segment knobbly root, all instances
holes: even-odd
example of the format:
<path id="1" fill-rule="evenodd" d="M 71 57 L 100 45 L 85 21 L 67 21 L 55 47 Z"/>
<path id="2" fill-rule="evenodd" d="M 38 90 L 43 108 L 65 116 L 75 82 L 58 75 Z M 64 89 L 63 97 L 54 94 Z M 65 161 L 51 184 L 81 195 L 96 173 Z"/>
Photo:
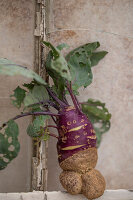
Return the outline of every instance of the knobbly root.
<path id="1" fill-rule="evenodd" d="M 63 171 L 60 175 L 60 181 L 62 185 L 67 191 L 68 193 L 73 194 L 77 194 L 81 193 L 90 200 L 93 199 L 100 197 L 104 192 L 106 184 L 104 178 L 98 170 L 92 169 L 87 172 L 83 174 L 80 174 L 76 172 L 72 171 Z"/>
<path id="2" fill-rule="evenodd" d="M 98 157 L 97 154 L 97 149 L 94 147 L 93 147 L 76 153 L 66 159 L 60 163 L 60 167 L 64 170 L 63 171 L 60 175 L 60 181 L 63 187 L 71 194 L 77 194 L 81 193 L 86 197 L 89 199 L 94 199 L 99 197 L 104 193 L 105 187 L 106 186 L 104 178 L 99 171 L 94 169 L 96 165 Z"/>
<path id="3" fill-rule="evenodd" d="M 82 192 L 84 195 L 85 196 L 89 199 L 94 199 L 100 197 L 102 195 L 103 195 L 105 188 L 106 184 L 104 178 L 98 170 L 93 169 L 91 170 L 90 170 L 86 173 L 82 175 Z"/>
<path id="4" fill-rule="evenodd" d="M 60 181 L 62 185 L 68 192 L 68 193 L 73 194 L 79 194 L 81 192 L 82 186 L 82 182 L 81 175 L 78 173 L 71 171 L 63 171 L 60 175 Z"/>

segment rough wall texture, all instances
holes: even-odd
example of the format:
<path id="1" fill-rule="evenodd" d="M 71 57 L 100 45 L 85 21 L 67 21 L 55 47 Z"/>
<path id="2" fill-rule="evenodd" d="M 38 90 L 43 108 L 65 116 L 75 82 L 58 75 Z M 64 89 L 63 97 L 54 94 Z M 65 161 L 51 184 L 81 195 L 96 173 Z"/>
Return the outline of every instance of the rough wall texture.
<path id="1" fill-rule="evenodd" d="M 93 84 L 85 90 L 81 90 L 80 100 L 86 100 L 90 97 L 106 102 L 106 104 L 112 114 L 112 125 L 110 131 L 104 135 L 99 151 L 99 160 L 96 168 L 99 169 L 105 177 L 107 184 L 107 188 L 111 189 L 126 188 L 133 188 L 133 155 L 132 157 L 133 147 L 132 143 L 133 139 L 133 121 L 132 123 L 133 116 L 132 112 L 133 104 L 133 75 L 132 77 L 133 70 L 132 66 L 133 58 L 133 38 L 132 34 L 133 28 L 133 0 L 109 0 L 111 1 L 103 0 L 64 0 L 66 1 L 58 0 L 51 1 L 50 20 L 49 29 L 47 30 L 50 41 L 56 44 L 64 42 L 69 44 L 73 48 L 88 42 L 99 41 L 101 44 L 101 49 L 107 50 L 109 53 L 103 61 L 96 67 L 93 70 L 94 75 Z M 61 170 L 58 167 L 55 143 L 54 139 L 51 139 L 49 146 L 49 184 L 48 186 L 49 190 L 57 190 L 62 189 L 59 183 L 58 177 Z"/>
<path id="2" fill-rule="evenodd" d="M 33 68 L 34 54 L 34 39 L 33 35 L 34 25 L 34 17 L 35 11 L 34 7 L 35 1 L 33 0 L 25 1 L 27 0 L 1 0 L 0 3 L 0 57 L 7 58 L 19 64 L 26 66 L 31 69 Z M 19 140 L 21 145 L 21 150 L 18 157 L 11 162 L 5 170 L 0 171 L 0 192 L 17 192 L 28 191 L 30 190 L 31 168 L 31 143 L 30 139 L 26 134 L 26 129 L 28 122 L 32 119 L 28 118 L 26 121 L 22 119 L 18 120 L 19 124 L 20 132 Z M 15 89 L 17 85 L 22 83 L 28 80 L 21 77 L 16 77 L 0 76 L 0 113 L 1 111 L 0 120 L 0 124 L 8 119 L 9 119 L 18 113 L 18 110 L 14 108 L 10 102 L 9 96 L 14 88 Z"/>

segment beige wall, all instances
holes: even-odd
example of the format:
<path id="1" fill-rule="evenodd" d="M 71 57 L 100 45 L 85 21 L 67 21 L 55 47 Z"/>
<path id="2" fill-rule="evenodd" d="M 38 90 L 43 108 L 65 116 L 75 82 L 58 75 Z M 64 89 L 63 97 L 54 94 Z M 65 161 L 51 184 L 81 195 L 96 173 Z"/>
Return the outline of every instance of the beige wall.
<path id="1" fill-rule="evenodd" d="M 17 63 L 28 67 L 29 68 L 33 69 L 34 55 L 34 39 L 33 35 L 34 25 L 34 18 L 35 12 L 34 8 L 35 0 L 1 0 L 0 3 L 0 57 L 7 58 Z M 18 157 L 11 162 L 5 170 L 0 170 L 0 192 L 15 192 L 28 191 L 30 190 L 31 168 L 31 142 L 30 138 L 26 134 L 26 129 L 27 125 L 31 118 L 27 118 L 27 120 L 22 119 L 18 120 L 20 131 L 19 139 L 21 146 L 21 150 Z M 14 88 L 15 89 L 17 85 L 28 80 L 21 77 L 16 77 L 0 76 L 0 124 L 10 118 L 14 116 L 18 113 L 18 110 L 14 108 L 10 102 L 9 96 Z"/>
<path id="2" fill-rule="evenodd" d="M 73 48 L 88 42 L 99 41 L 101 45 L 100 49 L 107 50 L 109 53 L 103 61 L 101 61 L 99 65 L 93 69 L 94 78 L 93 80 L 93 84 L 85 90 L 81 90 L 81 95 L 79 99 L 84 101 L 89 97 L 99 99 L 104 102 L 106 102 L 106 104 L 112 114 L 112 123 L 110 131 L 104 135 L 99 151 L 99 158 L 97 167 L 105 177 L 107 184 L 107 188 L 113 189 L 122 188 L 133 188 L 133 116 L 132 112 L 133 106 L 133 63 L 133 1 L 131 0 L 73 0 L 54 0 L 49 2 L 51 2 L 49 32 L 50 41 L 57 45 L 58 44 L 64 42 L 68 43 Z M 62 189 L 59 183 L 58 177 L 61 170 L 60 170 L 57 162 L 56 145 L 55 139 L 50 139 L 49 146 L 49 169 L 48 186 L 49 190 L 57 190 Z"/>
<path id="3" fill-rule="evenodd" d="M 132 154 L 133 150 L 132 139 L 133 141 L 132 128 L 132 111 L 133 103 L 132 84 L 133 38 L 132 34 L 133 20 L 133 1 L 131 0 L 81 0 L 50 0 L 50 22 L 48 31 L 50 39 L 54 44 L 58 44 L 64 42 L 68 43 L 73 48 L 87 42 L 99 41 L 101 44 L 101 49 L 106 49 L 109 53 L 103 61 L 93 69 L 94 77 L 93 84 L 85 91 L 81 91 L 80 100 L 85 100 L 89 97 L 95 98 L 104 101 L 112 114 L 112 125 L 110 131 L 104 135 L 99 151 L 99 159 L 97 167 L 104 175 L 107 183 L 107 188 L 113 189 L 120 188 L 133 188 L 133 158 Z M 34 0 L 0 0 L 0 57 L 5 57 L 32 69 L 34 57 L 34 40 L 33 36 L 34 22 Z M 20 134 L 19 139 L 21 143 L 21 150 L 18 157 L 4 170 L 0 171 L 0 192 L 13 192 L 26 191 L 30 189 L 31 167 L 31 141 L 26 135 L 25 131 L 30 117 L 26 121 L 22 119 L 18 120 L 20 127 Z M 21 77 L 16 78 L 12 77 L 0 76 L 0 108 L 1 112 L 0 119 L 0 123 L 17 114 L 18 112 L 11 104 L 9 100 L 9 96 L 11 92 L 17 85 L 27 80 Z M 60 171 L 57 160 L 56 147 L 55 139 L 50 139 L 49 146 L 49 161 L 48 165 L 49 169 L 48 186 L 48 190 L 62 190 L 58 178 Z"/>

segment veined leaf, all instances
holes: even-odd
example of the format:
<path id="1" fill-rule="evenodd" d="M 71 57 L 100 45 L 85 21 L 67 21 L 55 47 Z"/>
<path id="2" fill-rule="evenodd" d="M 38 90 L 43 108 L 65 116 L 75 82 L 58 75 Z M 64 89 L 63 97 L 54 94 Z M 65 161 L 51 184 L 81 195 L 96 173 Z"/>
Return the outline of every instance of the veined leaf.
<path id="1" fill-rule="evenodd" d="M 61 51 L 62 50 L 65 48 L 69 48 L 69 46 L 65 43 L 61 43 L 63 44 L 58 45 L 56 48 Z"/>
<path id="2" fill-rule="evenodd" d="M 66 59 L 69 60 L 69 58 L 73 55 L 77 53 L 77 55 L 86 54 L 87 57 L 90 57 L 91 53 L 97 49 L 100 45 L 100 43 L 98 42 L 94 42 L 92 43 L 88 43 L 81 46 L 73 50 L 67 54 Z"/>
<path id="3" fill-rule="evenodd" d="M 0 170 L 4 169 L 11 161 L 13 159 L 17 156 L 20 149 L 20 145 L 18 141 L 18 136 L 19 132 L 18 125 L 12 120 L 10 120 L 7 124 L 7 129 L 6 127 L 5 132 L 4 134 L 0 133 Z"/>
<path id="4" fill-rule="evenodd" d="M 95 42 L 93 43 L 89 43 L 81 46 L 73 50 L 68 54 L 67 53 L 66 60 L 68 61 L 68 65 L 69 65 L 72 78 L 72 84 L 75 92 L 78 88 L 82 86 L 86 87 L 92 83 L 92 79 L 93 77 L 91 69 L 91 63 L 90 58 L 92 54 L 93 51 L 100 46 L 100 44 L 99 42 Z"/>
<path id="5" fill-rule="evenodd" d="M 51 50 L 48 54 L 46 61 L 46 69 L 49 75 L 53 80 L 56 91 L 57 94 L 60 99 L 63 99 L 63 93 L 65 89 L 65 80 L 62 76 L 62 75 L 51 68 L 51 62 L 53 58 L 53 55 Z"/>
<path id="6" fill-rule="evenodd" d="M 90 43 L 83 45 L 82 46 L 77 48 L 72 51 L 66 56 L 66 60 L 68 61 L 68 65 L 69 65 L 72 78 L 72 84 L 74 89 L 78 90 L 78 88 L 82 86 L 86 87 L 92 83 L 92 79 L 93 77 L 91 69 L 91 63 L 90 58 L 92 54 L 93 51 L 100 46 L 99 42 L 93 42 L 95 43 Z"/>
<path id="7" fill-rule="evenodd" d="M 69 65 L 72 78 L 72 85 L 73 85 L 72 87 L 76 89 L 74 90 L 78 90 L 78 88 L 82 86 L 86 87 L 92 83 L 92 77 L 93 77 L 91 69 L 91 64 L 90 59 L 86 58 L 85 54 L 81 55 L 80 55 L 75 54 L 71 56 L 68 62 Z"/>
<path id="8" fill-rule="evenodd" d="M 82 105 L 82 109 L 84 113 L 88 116 L 89 120 L 91 121 L 96 132 L 97 140 L 97 144 L 99 147 L 101 140 L 101 138 L 102 134 L 108 131 L 110 127 L 110 123 L 111 115 L 108 110 L 105 106 L 105 104 L 100 102 L 100 101 L 95 100 L 91 99 L 88 99 L 88 101 L 83 103 Z"/>
<path id="9" fill-rule="evenodd" d="M 91 69 L 91 67 L 98 64 L 98 62 L 108 53 L 105 51 L 98 52 L 94 52 L 100 45 L 100 43 L 98 42 L 92 42 L 94 43 L 89 43 L 81 46 L 73 50 L 69 53 L 67 54 L 66 59 L 68 62 L 72 78 L 72 86 L 74 91 L 78 90 L 78 88 L 82 86 L 86 87 L 92 83 L 92 79 L 93 77 Z"/>
<path id="10" fill-rule="evenodd" d="M 23 103 L 26 93 L 26 91 L 18 86 L 14 91 L 14 94 L 9 97 L 13 97 L 10 99 L 12 100 L 12 104 L 18 108 L 20 108 L 22 103 Z"/>
<path id="11" fill-rule="evenodd" d="M 35 117 L 35 118 L 32 123 L 28 126 L 27 130 L 27 134 L 32 137 L 38 137 L 43 135 L 41 135 L 42 129 L 43 127 L 44 129 L 46 122 L 45 120 L 49 118 L 50 117 L 46 115 L 47 116 L 39 116 Z"/>
<path id="12" fill-rule="evenodd" d="M 17 65 L 10 61 L 6 59 L 2 59 L 4 58 L 0 59 L 0 74 L 12 76 L 16 75 L 20 75 L 25 76 L 25 77 L 34 79 L 39 83 L 44 85 L 48 85 L 47 84 L 38 74 L 33 71 L 28 69 L 25 67 L 18 65 Z"/>
<path id="13" fill-rule="evenodd" d="M 91 65 L 92 67 L 98 64 L 101 59 L 103 59 L 108 52 L 104 51 L 99 51 L 101 52 L 93 52 L 91 58 L 90 57 L 91 63 Z"/>
<path id="14" fill-rule="evenodd" d="M 35 80 L 33 80 L 29 83 L 25 83 L 22 85 L 30 91 L 32 90 L 35 85 L 39 85 L 38 84 Z"/>
<path id="15" fill-rule="evenodd" d="M 24 104 L 26 107 L 32 104 L 33 104 L 43 101 L 45 102 L 49 100 L 49 96 L 47 91 L 45 87 L 41 85 L 39 86 L 40 85 L 35 85 L 33 89 L 28 93 L 27 94 L 24 99 Z"/>
<path id="16" fill-rule="evenodd" d="M 52 74 L 52 72 L 57 74 L 59 77 L 63 77 L 62 78 L 70 81 L 71 79 L 71 75 L 69 70 L 68 65 L 64 57 L 61 53 L 59 49 L 53 46 L 51 43 L 43 41 L 44 44 L 50 48 L 51 48 L 51 50 L 50 57 L 48 59 L 46 68 L 47 68 L 49 73 L 49 70 Z"/>

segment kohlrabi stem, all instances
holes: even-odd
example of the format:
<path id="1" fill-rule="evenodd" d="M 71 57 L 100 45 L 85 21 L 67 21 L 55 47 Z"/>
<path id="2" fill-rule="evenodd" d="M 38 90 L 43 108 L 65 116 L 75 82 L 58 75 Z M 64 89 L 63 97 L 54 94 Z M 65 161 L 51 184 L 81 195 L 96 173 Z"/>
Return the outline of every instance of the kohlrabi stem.
<path id="1" fill-rule="evenodd" d="M 82 111 L 80 103 L 77 98 L 75 94 L 74 96 L 76 101 L 79 107 L 80 111 Z"/>
<path id="2" fill-rule="evenodd" d="M 41 105 L 45 106 L 47 102 L 48 104 L 49 105 L 53 107 L 57 110 L 59 110 L 59 107 L 53 102 L 49 100 L 50 101 L 42 101 L 32 104 L 29 105 L 29 107 L 36 105 Z"/>
<path id="3" fill-rule="evenodd" d="M 56 138 L 59 139 L 59 137 L 54 134 L 50 133 L 48 135 Z"/>
<path id="4" fill-rule="evenodd" d="M 55 123 L 56 125 L 57 123 L 55 119 L 54 116 L 51 116 L 51 117 Z"/>
<path id="5" fill-rule="evenodd" d="M 28 113 L 23 113 L 19 115 L 18 115 L 13 118 L 7 121 L 14 120 L 19 119 L 19 118 L 31 115 L 37 116 L 42 115 L 47 115 L 54 116 L 58 116 L 61 114 L 56 114 L 49 112 L 26 112 Z M 3 124 L 0 128 L 0 130 L 6 126 L 8 122 L 7 122 L 3 123 Z"/>
<path id="6" fill-rule="evenodd" d="M 56 135 L 52 133 L 48 133 L 48 135 L 54 137 L 58 139 L 59 137 Z M 49 126 L 44 127 L 44 131 L 49 127 L 58 128 L 56 127 L 51 125 L 47 125 Z"/>
<path id="7" fill-rule="evenodd" d="M 67 104 L 66 104 L 62 101 L 59 99 L 58 98 L 54 92 L 53 91 L 52 92 L 50 88 L 46 87 L 47 90 L 50 96 L 62 107 L 67 106 Z"/>
<path id="8" fill-rule="evenodd" d="M 81 110 L 81 108 L 78 100 L 76 96 L 76 95 L 73 94 L 72 85 L 71 81 L 70 84 L 70 90 L 71 90 L 77 104 L 77 107 L 78 105 L 80 112 Z"/>
<path id="9" fill-rule="evenodd" d="M 53 107 L 57 110 L 59 111 L 59 109 L 58 105 L 57 105 L 53 102 L 49 101 L 49 105 Z"/>
<path id="10" fill-rule="evenodd" d="M 79 102 L 81 105 L 86 105 L 93 106 L 95 105 L 88 102 Z"/>
<path id="11" fill-rule="evenodd" d="M 65 97 L 63 97 L 63 101 L 68 105 L 69 105 Z"/>
<path id="12" fill-rule="evenodd" d="M 78 100 L 75 99 L 75 95 L 73 93 L 72 89 L 71 84 L 69 84 L 68 80 L 67 82 L 67 88 L 69 92 L 72 99 L 74 105 L 76 109 L 80 112 L 81 112 L 80 108 L 78 104 Z"/>
<path id="13" fill-rule="evenodd" d="M 49 125 L 45 127 L 55 128 L 58 129 L 58 127 L 53 125 Z"/>

